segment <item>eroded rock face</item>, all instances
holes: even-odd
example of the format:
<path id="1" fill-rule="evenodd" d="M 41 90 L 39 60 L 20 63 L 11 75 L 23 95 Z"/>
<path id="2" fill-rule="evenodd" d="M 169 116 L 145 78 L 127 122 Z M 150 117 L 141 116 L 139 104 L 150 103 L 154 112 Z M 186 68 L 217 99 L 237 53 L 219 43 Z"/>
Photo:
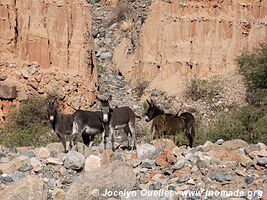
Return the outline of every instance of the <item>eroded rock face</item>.
<path id="1" fill-rule="evenodd" d="M 244 95 L 244 89 L 235 87 L 239 84 L 240 80 L 235 74 L 236 65 L 235 60 L 237 56 L 241 54 L 243 50 L 251 49 L 261 42 L 266 40 L 267 27 L 266 22 L 266 13 L 267 9 L 266 4 L 258 2 L 252 1 L 241 2 L 237 0 L 216 2 L 206 1 L 167 1 L 157 0 L 152 2 L 150 9 L 151 10 L 145 21 L 141 30 L 138 47 L 133 54 L 126 53 L 132 40 L 124 38 L 116 48 L 113 55 L 115 67 L 135 86 L 145 81 L 149 81 L 148 90 L 158 89 L 166 92 L 171 95 L 182 93 L 188 85 L 189 81 L 194 78 L 205 79 L 209 79 L 215 76 L 229 76 L 233 74 L 231 78 L 232 92 L 235 96 L 240 96 Z"/>
<path id="2" fill-rule="evenodd" d="M 23 100 L 32 95 L 39 94 L 44 94 L 50 91 L 54 91 L 67 96 L 66 102 L 72 107 L 89 107 L 94 99 L 94 94 L 97 86 L 94 49 L 91 36 L 91 19 L 89 6 L 86 0 L 70 0 L 52 1 L 48 0 L 42 1 L 28 0 L 22 1 L 7 0 L 1 1 L 0 8 L 0 74 L 5 77 L 0 84 L 16 85 L 18 100 Z M 6 94 L 5 96 L 11 96 Z"/>

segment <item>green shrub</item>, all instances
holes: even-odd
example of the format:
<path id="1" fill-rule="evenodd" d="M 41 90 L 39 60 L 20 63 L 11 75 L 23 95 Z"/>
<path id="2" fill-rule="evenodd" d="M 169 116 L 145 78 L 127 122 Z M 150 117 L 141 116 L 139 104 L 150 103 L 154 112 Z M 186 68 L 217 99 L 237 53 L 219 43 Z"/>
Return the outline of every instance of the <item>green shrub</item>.
<path id="1" fill-rule="evenodd" d="M 234 113 L 223 116 L 217 121 L 211 124 L 207 127 L 201 127 L 197 129 L 196 134 L 196 144 L 202 144 L 209 140 L 214 142 L 219 139 L 229 140 L 236 139 L 242 139 L 250 143 L 255 143 L 262 142 L 267 143 L 267 113 L 266 109 L 256 108 L 249 106 L 248 107 L 244 107 L 238 110 Z"/>
<path id="2" fill-rule="evenodd" d="M 267 103 L 267 44 L 261 44 L 260 47 L 253 52 L 247 52 L 243 53 L 240 57 L 237 58 L 237 61 L 239 68 L 240 73 L 244 76 L 244 80 L 247 88 L 248 93 L 247 94 L 247 99 L 250 104 L 255 105 Z"/>
<path id="3" fill-rule="evenodd" d="M 99 64 L 97 66 L 97 71 L 99 75 L 105 72 L 105 69 L 103 65 Z"/>
<path id="4" fill-rule="evenodd" d="M 187 92 L 187 94 L 191 99 L 195 101 L 201 99 L 210 99 L 214 97 L 219 94 L 220 89 L 219 81 L 215 80 L 207 80 L 195 79 L 191 81 L 191 84 Z"/>
<path id="5" fill-rule="evenodd" d="M 47 116 L 47 102 L 52 100 L 59 96 L 54 93 L 50 93 L 46 98 L 38 96 L 30 98 L 27 100 L 23 101 L 18 109 L 11 112 L 8 117 L 7 120 L 2 127 L 0 133 L 0 137 L 2 138 L 0 143 L 6 146 L 36 146 L 45 145 L 50 142 L 55 141 L 57 138 L 56 134 L 51 134 L 51 128 L 50 123 Z"/>

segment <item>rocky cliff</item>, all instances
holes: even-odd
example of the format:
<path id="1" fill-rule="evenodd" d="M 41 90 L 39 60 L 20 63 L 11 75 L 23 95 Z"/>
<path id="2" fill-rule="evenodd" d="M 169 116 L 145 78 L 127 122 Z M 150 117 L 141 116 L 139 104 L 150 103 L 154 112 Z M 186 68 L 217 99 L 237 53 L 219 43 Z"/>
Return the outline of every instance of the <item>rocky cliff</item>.
<path id="1" fill-rule="evenodd" d="M 131 38 L 126 36 L 115 49 L 114 54 L 114 67 L 118 70 L 135 86 L 147 81 L 149 82 L 148 90 L 158 89 L 166 92 L 170 95 L 182 95 L 192 79 L 213 79 L 216 77 L 224 80 L 225 88 L 231 88 L 231 91 L 223 91 L 228 96 L 237 96 L 234 101 L 238 101 L 244 97 L 244 89 L 240 82 L 240 78 L 236 73 L 236 67 L 235 58 L 245 50 L 251 49 L 260 43 L 266 41 L 267 37 L 267 6 L 266 1 L 243 1 L 239 0 L 227 1 L 197 1 L 193 0 L 189 1 L 183 0 L 177 1 L 171 0 L 167 1 L 159 0 L 155 0 L 150 7 L 150 12 L 143 24 L 139 38 L 139 43 L 134 53 L 127 52 L 131 43 Z"/>
<path id="2" fill-rule="evenodd" d="M 15 86 L 18 93 L 16 98 L 19 100 L 25 99 L 30 95 L 38 93 L 42 94 L 48 91 L 54 90 L 66 96 L 66 102 L 72 103 L 72 107 L 77 107 L 80 105 L 83 107 L 89 106 L 92 102 L 94 93 L 96 86 L 96 74 L 94 54 L 94 50 L 91 35 L 91 21 L 90 10 L 88 4 L 85 0 L 67 0 L 53 1 L 47 0 L 43 1 L 27 0 L 22 1 L 10 0 L 0 1 L 0 74 L 6 76 L 0 83 L 11 88 Z M 4 100 L 9 98 L 1 97 Z"/>

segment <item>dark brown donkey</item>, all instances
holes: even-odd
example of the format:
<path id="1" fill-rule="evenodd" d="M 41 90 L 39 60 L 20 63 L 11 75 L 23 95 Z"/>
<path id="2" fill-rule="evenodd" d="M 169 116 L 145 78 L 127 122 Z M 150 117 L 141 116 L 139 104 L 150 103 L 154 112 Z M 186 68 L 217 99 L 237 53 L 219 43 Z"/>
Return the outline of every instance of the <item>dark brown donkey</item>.
<path id="1" fill-rule="evenodd" d="M 63 145 L 65 153 L 66 151 L 67 153 L 66 142 L 66 137 L 69 136 L 69 142 L 71 142 L 70 137 L 70 135 L 72 131 L 72 115 L 70 114 L 64 114 L 59 112 L 58 110 L 58 106 L 57 102 L 53 101 L 48 103 L 48 116 L 52 126 L 52 128 L 59 138 Z"/>
<path id="2" fill-rule="evenodd" d="M 146 121 L 148 122 L 152 120 L 153 119 L 152 125 L 151 128 L 152 133 L 152 137 L 155 138 L 155 135 L 161 135 L 159 134 L 168 135 L 176 135 L 179 131 L 184 131 L 189 141 L 189 146 L 192 147 L 193 145 L 194 138 L 195 134 L 195 121 L 194 117 L 191 113 L 187 112 L 185 112 L 180 115 L 176 114 L 177 115 L 173 115 L 165 112 L 155 105 L 153 101 L 149 102 L 150 101 L 146 100 L 149 106 L 146 113 Z"/>
<path id="3" fill-rule="evenodd" d="M 97 98 L 101 103 L 101 111 L 103 115 L 103 122 L 105 130 L 104 144 L 106 144 L 106 139 L 109 135 L 108 131 L 110 130 L 110 138 L 112 146 L 112 150 L 115 151 L 114 142 L 115 144 L 115 131 L 119 129 L 124 129 L 124 130 L 128 137 L 128 149 L 136 149 L 136 135 L 135 118 L 140 116 L 136 116 L 132 109 L 127 106 L 111 108 L 109 104 L 109 100 L 112 98 L 110 94 L 108 99 L 105 100 Z"/>

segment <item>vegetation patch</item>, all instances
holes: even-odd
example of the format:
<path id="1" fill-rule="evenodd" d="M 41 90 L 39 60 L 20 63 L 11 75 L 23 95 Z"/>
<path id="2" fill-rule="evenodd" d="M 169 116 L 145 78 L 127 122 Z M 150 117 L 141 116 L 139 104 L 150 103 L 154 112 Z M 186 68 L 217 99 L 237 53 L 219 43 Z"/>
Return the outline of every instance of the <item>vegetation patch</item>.
<path id="1" fill-rule="evenodd" d="M 56 134 L 52 133 L 50 123 L 48 119 L 47 112 L 47 105 L 48 101 L 52 101 L 56 96 L 58 97 L 55 93 L 51 93 L 46 97 L 37 96 L 29 98 L 28 100 L 23 101 L 18 109 L 12 111 L 9 115 L 5 123 L 1 126 L 0 131 L 0 137 L 2 138 L 0 143 L 8 147 L 19 146 L 43 146 L 50 142 L 57 141 L 57 137 Z"/>
<path id="2" fill-rule="evenodd" d="M 187 92 L 187 96 L 191 98 L 192 100 L 196 101 L 200 99 L 207 99 L 209 100 L 213 98 L 217 95 L 218 95 L 221 89 L 221 88 L 220 84 L 218 80 L 209 80 L 195 79 L 193 80 L 192 80 L 188 90 Z"/>
<path id="3" fill-rule="evenodd" d="M 266 104 L 267 102 L 267 44 L 261 44 L 259 48 L 252 52 L 247 52 L 243 53 L 240 57 L 238 57 L 237 61 L 239 68 L 240 73 L 243 75 L 244 79 L 247 89 L 247 101 L 252 105 L 257 105 L 255 106 Z"/>

